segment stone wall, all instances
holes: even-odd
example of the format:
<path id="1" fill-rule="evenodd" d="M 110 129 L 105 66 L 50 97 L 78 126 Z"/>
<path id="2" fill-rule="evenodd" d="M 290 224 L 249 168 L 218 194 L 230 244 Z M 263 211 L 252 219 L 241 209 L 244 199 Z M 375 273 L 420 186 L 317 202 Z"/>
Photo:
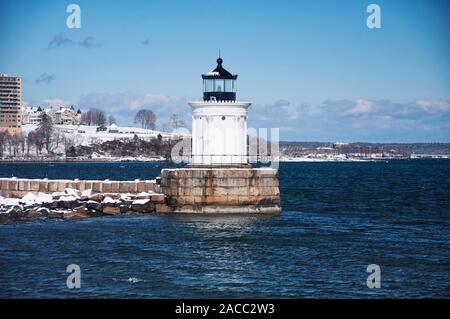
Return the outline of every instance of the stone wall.
<path id="1" fill-rule="evenodd" d="M 81 191 L 91 189 L 93 193 L 130 193 L 153 192 L 159 192 L 159 185 L 157 185 L 155 181 L 144 180 L 124 181 L 94 180 L 90 181 L 86 180 L 59 180 L 37 179 L 5 178 L 0 178 L 0 196 L 7 197 L 15 197 L 20 198 L 30 192 L 33 193 L 46 193 L 63 192 L 67 187 Z"/>
<path id="2" fill-rule="evenodd" d="M 277 213 L 281 212 L 278 171 L 274 169 L 261 168 L 182 168 L 180 169 L 163 169 L 161 173 L 161 190 L 167 197 L 167 203 L 176 212 L 227 213 Z"/>

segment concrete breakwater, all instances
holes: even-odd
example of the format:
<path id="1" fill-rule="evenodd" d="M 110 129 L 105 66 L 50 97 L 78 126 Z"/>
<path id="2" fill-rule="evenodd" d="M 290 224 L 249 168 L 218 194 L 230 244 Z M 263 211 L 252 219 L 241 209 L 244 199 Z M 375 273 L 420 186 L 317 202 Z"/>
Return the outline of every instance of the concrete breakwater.
<path id="1" fill-rule="evenodd" d="M 146 181 L 137 180 L 133 181 L 108 181 L 55 180 L 39 179 L 5 178 L 0 178 L 0 223 L 18 222 L 33 218 L 41 217 L 46 218 L 77 219 L 87 217 L 108 216 L 124 214 L 163 213 L 172 211 L 170 207 L 166 205 L 166 198 L 164 194 L 159 193 L 159 186 L 154 180 Z"/>
<path id="2" fill-rule="evenodd" d="M 107 215 L 150 213 L 264 213 L 274 214 L 281 212 L 278 173 L 276 169 L 260 168 L 241 168 L 233 167 L 225 168 L 190 167 L 175 169 L 162 169 L 160 178 L 153 180 L 115 181 L 59 180 L 10 178 L 0 178 L 0 223 L 35 217 L 57 217 L 69 219 Z"/>
<path id="3" fill-rule="evenodd" d="M 102 193 L 92 193 L 91 188 L 82 192 L 69 188 L 63 192 L 45 193 L 40 193 L 35 194 L 30 192 L 21 198 L 0 198 L 0 223 L 25 221 L 31 218 L 57 218 L 69 220 L 89 217 L 110 216 L 125 214 L 165 213 L 172 210 L 166 205 L 165 194 L 156 193 L 142 192 L 138 194 Z"/>
<path id="4" fill-rule="evenodd" d="M 67 189 L 74 189 L 82 192 L 85 190 L 91 189 L 93 193 L 127 193 L 156 192 L 160 191 L 159 185 L 153 180 L 116 181 L 104 180 L 60 180 L 38 179 L 8 178 L 0 178 L 0 196 L 17 198 L 25 196 L 28 193 L 46 193 L 63 192 Z"/>

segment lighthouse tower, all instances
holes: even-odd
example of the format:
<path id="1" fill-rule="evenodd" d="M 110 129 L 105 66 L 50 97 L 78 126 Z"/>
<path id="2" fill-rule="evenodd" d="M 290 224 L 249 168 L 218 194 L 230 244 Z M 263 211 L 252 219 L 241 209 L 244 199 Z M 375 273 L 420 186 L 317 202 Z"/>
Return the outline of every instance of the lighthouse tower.
<path id="1" fill-rule="evenodd" d="M 217 60 L 217 67 L 209 72 L 202 75 L 203 81 L 203 101 L 196 101 L 188 102 L 192 109 L 192 164 L 198 166 L 206 165 L 235 166 L 245 166 L 248 164 L 247 149 L 247 110 L 251 103 L 247 101 L 236 101 L 236 87 L 237 75 L 232 74 L 222 67 L 223 61 L 220 57 Z"/>
<path id="2" fill-rule="evenodd" d="M 251 167 L 248 162 L 247 149 L 247 112 L 250 102 L 236 100 L 236 83 L 237 75 L 231 73 L 223 68 L 223 60 L 219 57 L 217 61 L 217 67 L 211 71 L 202 75 L 203 81 L 203 101 L 188 102 L 192 109 L 192 162 L 186 167 L 165 169 L 161 171 L 160 187 L 161 191 L 166 197 L 166 203 L 171 211 L 179 213 L 268 213 L 272 214 L 281 212 L 278 174 L 278 170 L 270 167 Z"/>

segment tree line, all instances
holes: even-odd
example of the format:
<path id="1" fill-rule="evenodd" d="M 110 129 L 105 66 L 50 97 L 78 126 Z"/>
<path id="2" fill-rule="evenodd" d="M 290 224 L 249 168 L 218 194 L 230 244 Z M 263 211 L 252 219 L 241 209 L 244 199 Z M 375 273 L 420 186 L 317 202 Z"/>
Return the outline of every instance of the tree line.
<path id="1" fill-rule="evenodd" d="M 54 150 L 58 149 L 60 145 L 64 144 L 65 147 L 71 142 L 69 138 L 57 130 L 54 130 L 54 126 L 51 118 L 48 114 L 43 113 L 37 128 L 24 135 L 11 135 L 7 132 L 0 132 L 0 158 L 3 158 L 6 153 L 13 157 L 21 156 L 29 156 L 34 155 L 39 156 L 45 154 L 53 154 Z"/>
<path id="2" fill-rule="evenodd" d="M 118 124 L 114 116 L 110 115 L 107 117 L 103 111 L 93 108 L 91 108 L 86 112 L 81 115 L 81 124 L 91 126 L 100 126 L 108 124 Z M 136 124 L 140 124 L 142 128 L 150 129 L 154 130 L 156 127 L 156 116 L 152 110 L 148 109 L 141 109 L 135 114 L 134 121 Z"/>

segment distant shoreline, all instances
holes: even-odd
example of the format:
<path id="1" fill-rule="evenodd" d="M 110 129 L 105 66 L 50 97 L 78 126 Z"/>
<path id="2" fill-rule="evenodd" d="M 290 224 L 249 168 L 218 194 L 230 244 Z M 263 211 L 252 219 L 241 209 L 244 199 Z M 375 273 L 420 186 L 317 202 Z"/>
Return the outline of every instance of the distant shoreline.
<path id="1" fill-rule="evenodd" d="M 127 160 L 109 159 L 102 158 L 100 159 L 47 159 L 49 160 L 41 159 L 24 159 L 16 160 L 0 159 L 0 163 L 98 163 L 125 162 L 123 163 L 130 162 L 151 162 L 156 163 L 158 162 L 163 163 L 167 163 L 168 161 L 160 159 L 131 160 Z"/>
<path id="2" fill-rule="evenodd" d="M 392 158 L 388 157 L 384 158 L 358 158 L 338 159 L 302 158 L 292 158 L 279 160 L 282 163 L 297 163 L 301 162 L 308 163 L 319 163 L 342 162 L 348 163 L 351 162 L 357 163 L 364 162 L 380 162 L 394 160 L 412 160 L 435 159 L 450 159 L 450 155 L 440 155 L 438 156 L 419 156 L 407 158 Z M 139 159 L 133 160 L 107 159 L 104 158 L 100 159 L 57 159 L 41 160 L 43 159 L 16 160 L 0 159 L 0 164 L 5 164 L 9 163 L 13 164 L 18 163 L 132 163 L 130 162 L 142 163 L 146 162 L 153 163 L 171 163 L 170 161 L 158 159 Z"/>

